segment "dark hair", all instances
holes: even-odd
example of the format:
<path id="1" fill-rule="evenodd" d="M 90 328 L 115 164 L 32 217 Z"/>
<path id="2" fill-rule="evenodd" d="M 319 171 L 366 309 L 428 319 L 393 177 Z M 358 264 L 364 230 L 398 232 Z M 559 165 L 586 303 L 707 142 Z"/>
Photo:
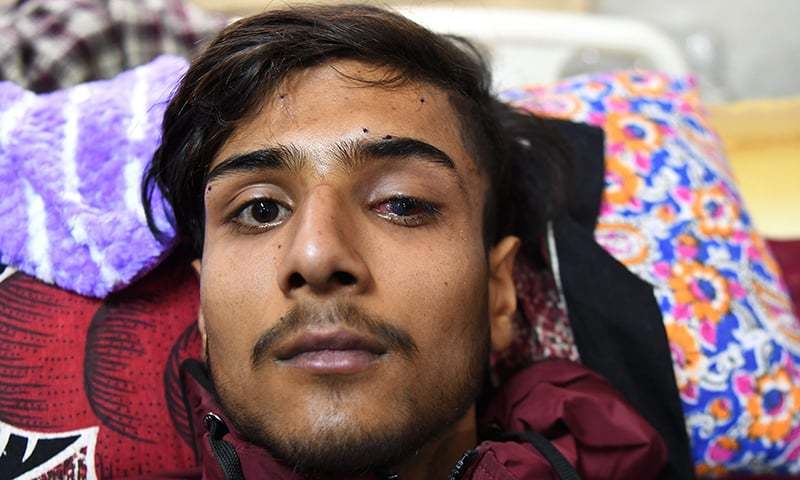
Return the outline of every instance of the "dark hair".
<path id="1" fill-rule="evenodd" d="M 436 34 L 402 16 L 384 9 L 365 5 L 307 5 L 274 10 L 240 20 L 224 29 L 190 65 L 164 115 L 162 140 L 146 172 L 141 189 L 149 227 L 159 239 L 165 237 L 155 224 L 152 201 L 157 187 L 169 205 L 166 210 L 180 242 L 187 244 L 199 256 L 202 251 L 205 218 L 203 192 L 210 162 L 243 118 L 255 111 L 263 101 L 290 73 L 337 59 L 352 59 L 390 68 L 396 75 L 373 83 L 389 88 L 407 81 L 424 81 L 445 91 L 459 116 L 463 141 L 477 161 L 479 169 L 487 175 L 490 186 L 484 214 L 484 234 L 487 247 L 507 233 L 521 235 L 529 255 L 534 253 L 546 221 L 564 205 L 567 154 L 556 134 L 530 113 L 516 111 L 492 95 L 490 70 L 484 58 L 474 46 L 460 37 Z"/>

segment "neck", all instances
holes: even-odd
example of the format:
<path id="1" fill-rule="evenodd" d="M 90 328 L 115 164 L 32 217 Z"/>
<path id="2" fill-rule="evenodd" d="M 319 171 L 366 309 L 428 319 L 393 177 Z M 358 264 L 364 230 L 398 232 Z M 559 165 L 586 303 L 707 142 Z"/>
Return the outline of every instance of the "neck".
<path id="1" fill-rule="evenodd" d="M 455 464 L 467 450 L 474 448 L 477 444 L 477 432 L 475 406 L 473 405 L 464 417 L 463 417 L 435 439 L 424 446 L 421 450 L 408 460 L 395 468 L 394 472 L 398 474 L 400 479 L 409 480 L 437 478 L 448 478 Z"/>

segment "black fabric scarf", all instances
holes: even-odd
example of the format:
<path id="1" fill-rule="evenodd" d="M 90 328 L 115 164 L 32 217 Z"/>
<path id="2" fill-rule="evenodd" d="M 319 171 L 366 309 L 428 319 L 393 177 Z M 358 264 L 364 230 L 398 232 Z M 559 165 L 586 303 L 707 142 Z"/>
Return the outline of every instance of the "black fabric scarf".
<path id="1" fill-rule="evenodd" d="M 566 140 L 572 150 L 575 168 L 574 190 L 567 214 L 554 221 L 552 226 L 557 262 L 557 272 L 576 344 L 582 364 L 603 375 L 640 413 L 663 436 L 669 452 L 668 464 L 661 479 L 693 479 L 694 475 L 689 442 L 662 316 L 651 286 L 630 271 L 596 243 L 593 233 L 597 222 L 604 185 L 604 139 L 602 130 L 585 125 L 556 120 L 547 120 Z"/>

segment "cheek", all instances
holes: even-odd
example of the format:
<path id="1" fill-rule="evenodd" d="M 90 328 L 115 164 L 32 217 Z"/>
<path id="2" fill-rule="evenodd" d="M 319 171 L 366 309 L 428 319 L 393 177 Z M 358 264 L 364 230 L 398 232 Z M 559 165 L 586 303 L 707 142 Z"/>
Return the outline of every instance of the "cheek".
<path id="1" fill-rule="evenodd" d="M 251 247 L 245 248 L 238 247 L 235 242 L 224 242 L 225 248 L 215 248 L 220 242 L 208 242 L 203 254 L 203 265 L 200 286 L 201 304 L 206 326 L 212 358 L 222 368 L 227 358 L 239 363 L 247 356 L 259 335 L 271 325 L 280 315 L 281 302 L 276 302 L 275 282 L 275 262 L 271 256 L 263 253 L 255 253 Z"/>
<path id="2" fill-rule="evenodd" d="M 487 311 L 487 287 L 485 278 L 479 274 L 481 270 L 480 265 L 472 265 L 476 268 L 472 271 L 460 268 L 438 273 L 448 273 L 447 286 L 441 278 L 430 287 L 427 295 L 422 295 L 414 308 L 418 311 L 413 326 L 415 330 L 412 334 L 417 342 L 419 350 L 419 362 L 414 373 L 415 381 L 422 385 L 428 385 L 432 395 L 444 395 L 456 385 L 468 384 L 475 380 L 471 376 L 477 373 L 468 366 L 475 364 L 470 359 L 482 357 L 482 352 L 489 341 L 489 335 Z M 464 262 L 461 267 L 466 267 L 468 263 Z"/>
<path id="3" fill-rule="evenodd" d="M 420 250 L 416 250 L 403 259 L 387 262 L 376 276 L 384 311 L 392 311 L 396 315 L 390 315 L 402 321 L 404 326 L 413 337 L 424 357 L 430 352 L 434 357 L 445 351 L 454 352 L 470 348 L 477 333 L 488 327 L 487 291 L 488 287 L 486 258 L 482 247 L 473 242 L 453 241 Z M 487 325 L 481 328 L 481 322 Z"/>

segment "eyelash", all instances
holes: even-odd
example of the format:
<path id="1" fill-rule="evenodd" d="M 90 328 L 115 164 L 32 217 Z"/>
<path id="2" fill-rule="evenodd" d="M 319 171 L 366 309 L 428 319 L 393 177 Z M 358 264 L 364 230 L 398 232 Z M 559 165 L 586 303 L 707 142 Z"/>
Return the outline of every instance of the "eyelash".
<path id="1" fill-rule="evenodd" d="M 414 197 L 403 195 L 396 195 L 373 203 L 369 207 L 380 217 L 394 224 L 410 228 L 422 226 L 432 223 L 442 214 L 439 206 L 431 202 Z M 291 209 L 282 203 L 267 197 L 259 197 L 249 201 L 236 210 L 228 219 L 241 233 L 261 233 L 272 229 L 280 225 L 283 220 L 257 225 L 246 224 L 240 218 L 250 209 L 262 202 L 276 206 L 280 211 L 284 210 L 291 214 Z M 393 202 L 403 203 L 402 207 L 422 211 L 409 215 L 403 215 L 392 212 L 379 212 L 379 207 L 390 204 Z"/>

